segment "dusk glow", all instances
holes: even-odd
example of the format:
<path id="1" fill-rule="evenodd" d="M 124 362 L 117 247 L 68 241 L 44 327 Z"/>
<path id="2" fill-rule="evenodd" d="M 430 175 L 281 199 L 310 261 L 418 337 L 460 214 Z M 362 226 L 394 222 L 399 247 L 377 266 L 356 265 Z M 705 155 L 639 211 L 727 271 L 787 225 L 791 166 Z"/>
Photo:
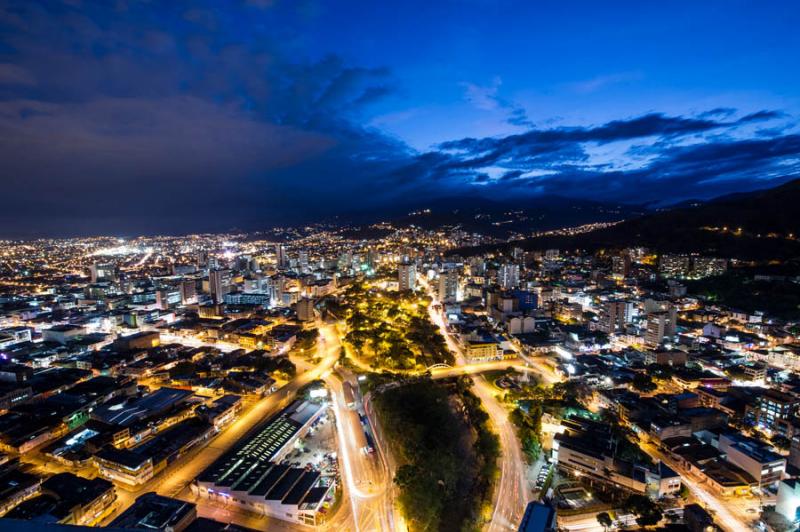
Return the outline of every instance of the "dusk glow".
<path id="1" fill-rule="evenodd" d="M 14 197 L 2 211 L 0 236 L 129 234 L 260 228 L 400 205 L 410 211 L 437 197 L 476 195 L 498 199 L 551 194 L 602 201 L 662 204 L 775 185 L 798 174 L 800 71 L 797 61 L 800 17 L 795 3 L 734 1 L 669 3 L 623 2 L 612 8 L 597 2 L 331 2 L 303 1 L 167 2 L 25 2 L 4 2 L 0 16 L 0 146 L 3 185 Z"/>
<path id="2" fill-rule="evenodd" d="M 70 532 L 70 526 L 173 532 L 746 532 L 799 532 L 800 512 L 800 2 L 754 1 L 270 0 L 0 0 L 0 331 L 0 532 Z"/>

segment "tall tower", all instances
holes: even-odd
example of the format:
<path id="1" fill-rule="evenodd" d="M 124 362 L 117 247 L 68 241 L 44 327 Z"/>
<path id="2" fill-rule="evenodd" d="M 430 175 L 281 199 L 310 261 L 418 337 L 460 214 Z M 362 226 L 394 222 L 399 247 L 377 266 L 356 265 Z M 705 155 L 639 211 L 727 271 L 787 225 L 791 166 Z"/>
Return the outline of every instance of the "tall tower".
<path id="1" fill-rule="evenodd" d="M 416 263 L 401 263 L 398 267 L 398 273 L 399 291 L 411 291 L 415 290 L 416 278 Z"/>
<path id="2" fill-rule="evenodd" d="M 501 265 L 498 275 L 498 284 L 504 289 L 510 289 L 519 287 L 520 277 L 519 265 L 511 263 Z"/>
<path id="3" fill-rule="evenodd" d="M 457 270 L 452 269 L 441 273 L 439 277 L 438 296 L 440 301 L 448 303 L 456 302 L 457 300 L 458 285 L 459 279 Z"/>
<path id="4" fill-rule="evenodd" d="M 276 244 L 276 257 L 277 267 L 282 269 L 288 267 L 288 257 L 285 246 L 282 244 Z"/>
<path id="5" fill-rule="evenodd" d="M 225 295 L 230 292 L 230 272 L 227 270 L 222 270 L 216 269 L 209 272 L 209 290 L 215 303 L 222 303 Z"/>

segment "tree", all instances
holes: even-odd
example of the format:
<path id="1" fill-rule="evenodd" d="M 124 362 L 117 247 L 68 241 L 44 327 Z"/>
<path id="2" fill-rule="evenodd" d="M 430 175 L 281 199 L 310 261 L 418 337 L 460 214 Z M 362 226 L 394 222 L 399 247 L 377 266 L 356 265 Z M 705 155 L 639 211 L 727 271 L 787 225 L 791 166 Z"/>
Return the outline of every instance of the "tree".
<path id="1" fill-rule="evenodd" d="M 319 336 L 319 331 L 316 329 L 310 329 L 301 331 L 296 335 L 295 348 L 304 350 L 311 349 L 315 347 Z"/>
<path id="2" fill-rule="evenodd" d="M 647 393 L 654 391 L 658 386 L 654 383 L 649 375 L 641 373 L 637 373 L 632 382 L 633 388 L 639 391 Z"/>
<path id="3" fill-rule="evenodd" d="M 596 518 L 598 522 L 605 530 L 609 529 L 612 525 L 613 521 L 609 513 L 605 512 L 600 512 L 602 513 L 597 514 Z"/>
<path id="4" fill-rule="evenodd" d="M 771 441 L 774 446 L 779 449 L 784 450 L 788 450 L 791 444 L 791 440 L 784 436 L 779 434 L 772 437 Z"/>
<path id="5" fill-rule="evenodd" d="M 628 497 L 623 505 L 623 510 L 637 516 L 636 521 L 639 526 L 645 527 L 654 525 L 661 521 L 663 515 L 659 506 L 652 501 L 646 496 L 634 494 Z"/>
<path id="6" fill-rule="evenodd" d="M 672 366 L 656 364 L 651 364 L 647 366 L 648 374 L 656 378 L 656 379 L 667 380 L 671 378 L 675 374 L 675 370 Z"/>

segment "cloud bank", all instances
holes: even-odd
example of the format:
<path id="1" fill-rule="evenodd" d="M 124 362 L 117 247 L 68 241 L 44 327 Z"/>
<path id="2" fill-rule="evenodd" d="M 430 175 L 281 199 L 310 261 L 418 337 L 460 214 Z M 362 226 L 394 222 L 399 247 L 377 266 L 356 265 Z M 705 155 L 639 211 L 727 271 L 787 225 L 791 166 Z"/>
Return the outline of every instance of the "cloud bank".
<path id="1" fill-rule="evenodd" d="M 524 106 L 498 96 L 499 78 L 489 85 L 463 84 L 464 97 L 476 106 L 502 110 L 523 133 L 498 137 L 450 139 L 422 153 L 371 125 L 373 106 L 402 97 L 404 82 L 389 67 L 354 65 L 335 55 L 304 53 L 303 22 L 311 10 L 299 4 L 295 10 L 268 2 L 244 2 L 222 9 L 214 2 L 152 4 L 120 1 L 83 6 L 78 3 L 11 1 L 0 7 L 0 181 L 8 199 L 0 215 L 4 236 L 204 231 L 310 221 L 342 212 L 387 206 L 396 202 L 469 192 L 499 197 L 551 194 L 620 202 L 671 201 L 769 185 L 800 175 L 800 138 L 793 118 L 771 108 L 744 113 L 730 108 L 710 109 L 682 117 L 655 112 L 591 126 L 536 128 Z"/>

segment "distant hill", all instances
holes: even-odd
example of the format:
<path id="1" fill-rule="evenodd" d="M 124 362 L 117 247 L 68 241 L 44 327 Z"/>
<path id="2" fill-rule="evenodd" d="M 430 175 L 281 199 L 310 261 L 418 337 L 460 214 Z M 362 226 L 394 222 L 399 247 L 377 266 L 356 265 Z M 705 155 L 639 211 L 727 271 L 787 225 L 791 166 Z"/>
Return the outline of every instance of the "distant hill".
<path id="1" fill-rule="evenodd" d="M 343 223 L 368 224 L 385 220 L 399 226 L 413 225 L 427 229 L 433 229 L 445 226 L 459 226 L 464 230 L 502 238 L 521 237 L 538 231 L 598 222 L 609 222 L 640 216 L 646 211 L 643 207 L 598 202 L 553 196 L 543 196 L 531 198 L 499 201 L 471 195 L 421 200 L 416 199 L 378 212 L 369 210 L 340 216 L 339 221 Z"/>
<path id="2" fill-rule="evenodd" d="M 516 244 L 528 249 L 585 249 L 614 248 L 638 245 L 650 247 L 663 252 L 695 252 L 712 255 L 758 260 L 800 257 L 800 242 L 793 238 L 800 234 L 800 180 L 794 180 L 774 188 L 724 196 L 704 202 L 695 202 L 633 218 L 612 227 L 574 236 L 533 238 L 524 240 Z M 462 250 L 470 254 L 481 250 Z"/>

